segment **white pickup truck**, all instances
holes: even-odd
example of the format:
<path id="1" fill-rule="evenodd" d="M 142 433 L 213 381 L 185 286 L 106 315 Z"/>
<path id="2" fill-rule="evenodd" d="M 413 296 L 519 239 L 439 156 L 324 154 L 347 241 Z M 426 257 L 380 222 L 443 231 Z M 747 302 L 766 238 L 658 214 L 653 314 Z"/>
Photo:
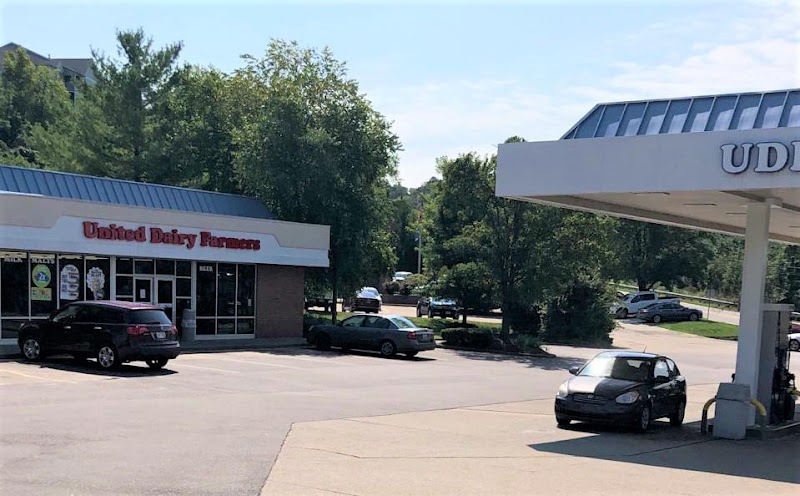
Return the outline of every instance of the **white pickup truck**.
<path id="1" fill-rule="evenodd" d="M 655 291 L 640 291 L 625 295 L 621 300 L 611 307 L 611 312 L 620 318 L 626 318 L 631 315 L 636 315 L 640 309 L 655 303 L 666 302 L 680 303 L 680 298 L 659 296 Z"/>

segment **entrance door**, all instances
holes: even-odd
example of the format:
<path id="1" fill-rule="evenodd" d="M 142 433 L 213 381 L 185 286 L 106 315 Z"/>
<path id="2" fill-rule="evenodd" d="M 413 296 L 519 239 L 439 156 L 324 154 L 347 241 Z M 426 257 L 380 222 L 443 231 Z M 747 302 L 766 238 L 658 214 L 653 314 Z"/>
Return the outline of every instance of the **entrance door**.
<path id="1" fill-rule="evenodd" d="M 164 309 L 171 322 L 175 323 L 175 280 L 171 277 L 159 277 L 157 276 L 155 280 L 156 287 L 154 303 Z"/>

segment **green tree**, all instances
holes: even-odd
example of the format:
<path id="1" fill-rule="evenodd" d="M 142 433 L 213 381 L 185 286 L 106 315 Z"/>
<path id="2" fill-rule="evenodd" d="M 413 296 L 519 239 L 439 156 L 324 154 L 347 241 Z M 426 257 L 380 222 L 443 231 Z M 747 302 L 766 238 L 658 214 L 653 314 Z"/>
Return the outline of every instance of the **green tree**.
<path id="1" fill-rule="evenodd" d="M 329 50 L 302 49 L 295 43 L 272 41 L 263 58 L 245 57 L 246 66 L 233 75 L 238 88 L 255 88 L 246 104 L 252 104 L 254 109 L 235 134 L 235 166 L 241 189 L 264 200 L 281 219 L 331 225 L 330 269 L 326 273 L 336 299 L 340 290 L 353 291 L 369 276 L 387 272 L 394 262 L 387 225 L 390 212 L 388 198 L 389 180 L 396 172 L 396 154 L 400 146 L 388 123 L 359 92 L 356 81 L 348 77 L 344 64 L 337 62 Z"/>
<path id="2" fill-rule="evenodd" d="M 163 96 L 163 101 L 153 119 L 158 139 L 164 146 L 150 150 L 160 155 L 153 158 L 159 163 L 158 174 L 154 179 L 160 182 L 229 193 L 239 192 L 233 166 L 235 115 L 241 112 L 229 77 L 217 70 L 194 67 L 190 67 L 181 72 L 171 90 Z"/>
<path id="3" fill-rule="evenodd" d="M 30 142 L 30 135 L 35 126 L 49 128 L 61 120 L 68 120 L 72 110 L 68 93 L 57 71 L 48 67 L 34 65 L 24 49 L 20 48 L 16 51 L 6 53 L 3 62 L 3 67 L 0 73 L 0 155 L 4 161 L 24 165 L 36 163 L 36 156 Z"/>
<path id="4" fill-rule="evenodd" d="M 89 136 L 81 136 L 91 141 L 84 143 L 91 152 L 83 161 L 83 166 L 88 173 L 142 181 L 169 182 L 173 178 L 169 161 L 164 160 L 165 154 L 169 154 L 169 143 L 165 142 L 160 123 L 168 96 L 178 83 L 183 69 L 179 68 L 177 60 L 183 43 L 174 43 L 160 49 L 154 49 L 152 40 L 140 29 L 135 31 L 121 31 L 117 33 L 118 60 L 93 50 L 96 84 L 87 95 L 99 111 L 95 116 L 100 117 L 105 127 L 102 139 L 96 140 Z"/>
<path id="5" fill-rule="evenodd" d="M 648 290 L 660 283 L 669 288 L 681 283 L 703 281 L 713 252 L 712 236 L 707 233 L 686 229 L 628 220 L 620 220 L 617 225 L 614 242 L 619 259 L 617 274 L 620 279 L 633 279 L 641 290 Z"/>

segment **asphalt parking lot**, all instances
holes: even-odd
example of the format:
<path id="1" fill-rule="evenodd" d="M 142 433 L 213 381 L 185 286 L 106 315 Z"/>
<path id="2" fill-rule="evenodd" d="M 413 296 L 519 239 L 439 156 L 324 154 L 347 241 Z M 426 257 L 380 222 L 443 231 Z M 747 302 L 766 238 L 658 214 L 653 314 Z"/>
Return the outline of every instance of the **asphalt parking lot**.
<path id="1" fill-rule="evenodd" d="M 100 372 L 92 361 L 79 364 L 68 358 L 54 358 L 37 365 L 12 359 L 0 361 L 0 494 L 91 494 L 257 494 L 264 484 L 287 434 L 294 423 L 413 412 L 480 405 L 550 399 L 571 366 L 579 365 L 600 350 L 550 346 L 557 358 L 516 357 L 438 349 L 414 358 L 382 359 L 375 354 L 326 352 L 300 348 L 183 355 L 155 373 L 142 364 L 127 365 L 115 373 Z M 677 360 L 691 384 L 712 384 L 729 377 L 736 345 L 655 329 L 630 326 L 615 333 L 616 347 L 662 349 Z"/>

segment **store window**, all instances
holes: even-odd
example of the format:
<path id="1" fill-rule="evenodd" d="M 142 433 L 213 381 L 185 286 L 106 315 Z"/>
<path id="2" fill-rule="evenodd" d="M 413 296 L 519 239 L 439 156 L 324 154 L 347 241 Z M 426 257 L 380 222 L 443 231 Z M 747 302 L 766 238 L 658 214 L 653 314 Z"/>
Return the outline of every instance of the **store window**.
<path id="1" fill-rule="evenodd" d="M 237 316 L 253 316 L 255 307 L 254 303 L 255 287 L 255 265 L 238 265 L 237 302 Z"/>
<path id="2" fill-rule="evenodd" d="M 56 258 L 55 254 L 50 254 L 30 253 L 30 296 L 31 316 L 40 316 L 47 317 L 57 308 L 57 271 Z"/>
<path id="3" fill-rule="evenodd" d="M 150 275 L 154 274 L 154 260 L 134 260 L 134 268 L 135 274 Z"/>
<path id="4" fill-rule="evenodd" d="M 156 267 L 156 274 L 161 275 L 175 275 L 175 260 L 156 260 L 155 269 Z"/>
<path id="5" fill-rule="evenodd" d="M 218 266 L 218 280 L 217 303 L 217 315 L 221 317 L 225 316 L 235 317 L 236 307 L 236 266 L 233 264 L 226 264 L 220 263 Z"/>
<path id="6" fill-rule="evenodd" d="M 133 260 L 129 258 L 116 258 L 116 274 L 133 274 Z"/>
<path id="7" fill-rule="evenodd" d="M 4 317 L 23 316 L 27 317 L 29 313 L 28 272 L 28 255 L 24 252 L 0 251 L 0 314 Z"/>
<path id="8" fill-rule="evenodd" d="M 197 313 L 198 317 L 203 316 L 212 317 L 216 316 L 216 263 L 202 263 L 198 262 L 197 271 L 197 293 L 196 297 L 197 305 Z"/>
<path id="9" fill-rule="evenodd" d="M 212 335 L 255 334 L 255 265 L 205 262 L 197 262 L 197 323 L 199 335 Z"/>

